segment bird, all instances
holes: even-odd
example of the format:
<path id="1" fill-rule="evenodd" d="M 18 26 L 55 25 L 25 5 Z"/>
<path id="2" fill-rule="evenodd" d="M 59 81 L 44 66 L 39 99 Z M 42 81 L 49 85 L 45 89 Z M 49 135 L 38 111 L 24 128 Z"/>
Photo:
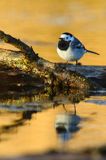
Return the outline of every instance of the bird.
<path id="1" fill-rule="evenodd" d="M 77 66 L 78 63 L 78 60 L 82 58 L 84 54 L 88 52 L 91 53 L 98 55 L 99 55 L 99 53 L 86 49 L 82 42 L 73 35 L 71 33 L 65 32 L 60 35 L 57 47 L 57 52 L 60 57 L 65 60 L 66 60 L 67 64 L 70 61 L 75 61 Z"/>

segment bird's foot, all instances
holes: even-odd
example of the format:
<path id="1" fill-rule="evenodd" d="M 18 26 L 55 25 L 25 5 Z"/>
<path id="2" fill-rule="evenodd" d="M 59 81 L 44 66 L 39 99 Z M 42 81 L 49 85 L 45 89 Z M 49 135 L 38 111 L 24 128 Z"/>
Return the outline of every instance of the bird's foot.
<path id="1" fill-rule="evenodd" d="M 78 61 L 76 65 L 80 66 L 83 65 L 79 62 Z"/>

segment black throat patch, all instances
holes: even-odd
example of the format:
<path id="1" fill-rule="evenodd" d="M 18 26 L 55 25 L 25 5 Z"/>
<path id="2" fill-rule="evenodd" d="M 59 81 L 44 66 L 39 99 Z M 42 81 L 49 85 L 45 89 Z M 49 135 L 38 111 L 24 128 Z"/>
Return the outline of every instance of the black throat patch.
<path id="1" fill-rule="evenodd" d="M 61 50 L 67 50 L 69 46 L 69 43 L 71 42 L 64 41 L 62 38 L 58 43 L 58 48 Z"/>

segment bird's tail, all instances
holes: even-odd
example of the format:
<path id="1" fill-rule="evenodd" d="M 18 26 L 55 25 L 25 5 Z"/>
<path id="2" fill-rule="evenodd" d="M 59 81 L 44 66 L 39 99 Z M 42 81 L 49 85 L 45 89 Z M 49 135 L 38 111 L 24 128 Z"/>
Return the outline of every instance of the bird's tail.
<path id="1" fill-rule="evenodd" d="M 100 54 L 98 53 L 90 50 L 86 50 L 86 52 L 92 53 L 98 55 Z"/>

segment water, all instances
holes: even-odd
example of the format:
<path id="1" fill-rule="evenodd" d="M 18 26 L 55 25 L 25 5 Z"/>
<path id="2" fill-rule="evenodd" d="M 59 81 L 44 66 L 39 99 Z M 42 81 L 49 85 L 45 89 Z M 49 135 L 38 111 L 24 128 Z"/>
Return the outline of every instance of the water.
<path id="1" fill-rule="evenodd" d="M 106 100 L 106 96 L 101 97 L 95 96 L 90 97 L 85 100 L 75 104 L 76 108 L 76 116 L 75 113 L 74 105 L 63 96 L 64 100 L 62 103 L 59 98 L 55 98 L 52 102 L 46 97 L 45 99 L 43 96 L 42 101 L 36 100 L 36 96 L 34 97 L 27 97 L 23 97 L 15 99 L 2 100 L 0 106 L 0 154 L 8 156 L 9 155 L 17 155 L 34 153 L 38 154 L 39 153 L 43 153 L 51 150 L 66 151 L 70 152 L 75 151 L 73 152 L 84 150 L 89 147 L 98 147 L 105 144 L 106 138 L 106 127 L 105 123 L 106 115 L 106 106 L 105 102 Z M 56 102 L 58 105 L 57 107 Z M 54 106 L 55 103 L 55 108 Z"/>
<path id="2" fill-rule="evenodd" d="M 36 89 L 37 81 L 35 85 L 33 80 L 27 78 L 27 85 L 22 87 L 21 84 L 23 80 L 21 75 L 15 78 L 18 82 L 14 83 L 14 79 L 9 79 L 2 70 L 0 73 L 2 77 L 0 88 L 0 156 L 7 156 L 31 154 L 35 154 L 47 152 L 51 150 L 74 152 L 80 151 L 91 147 L 99 147 L 106 144 L 106 127 L 105 123 L 106 119 L 106 90 L 100 91 L 94 95 L 85 97 L 75 104 L 72 100 L 72 95 L 67 95 L 61 94 L 56 97 L 49 97 L 44 94 L 39 94 L 39 87 Z M 84 1 L 61 0 L 61 5 L 59 0 L 41 0 L 37 1 L 27 0 L 26 2 L 23 0 L 12 0 L 8 4 L 6 0 L 0 0 L 0 25 L 2 30 L 16 37 L 21 39 L 28 44 L 33 46 L 34 50 L 38 52 L 40 56 L 54 62 L 64 62 L 56 53 L 56 45 L 59 37 L 62 32 L 69 31 L 78 37 L 85 45 L 89 49 L 99 52 L 100 56 L 88 54 L 83 57 L 80 62 L 84 65 L 106 65 L 106 56 L 105 52 L 106 48 L 105 42 L 106 32 L 105 33 L 106 25 L 105 21 L 106 17 L 106 3 L 104 0 Z M 14 47 L 1 43 L 1 47 L 12 49 L 16 49 Z M 76 116 L 75 113 L 75 105 L 76 107 Z M 22 81 L 20 83 L 20 77 Z"/>

